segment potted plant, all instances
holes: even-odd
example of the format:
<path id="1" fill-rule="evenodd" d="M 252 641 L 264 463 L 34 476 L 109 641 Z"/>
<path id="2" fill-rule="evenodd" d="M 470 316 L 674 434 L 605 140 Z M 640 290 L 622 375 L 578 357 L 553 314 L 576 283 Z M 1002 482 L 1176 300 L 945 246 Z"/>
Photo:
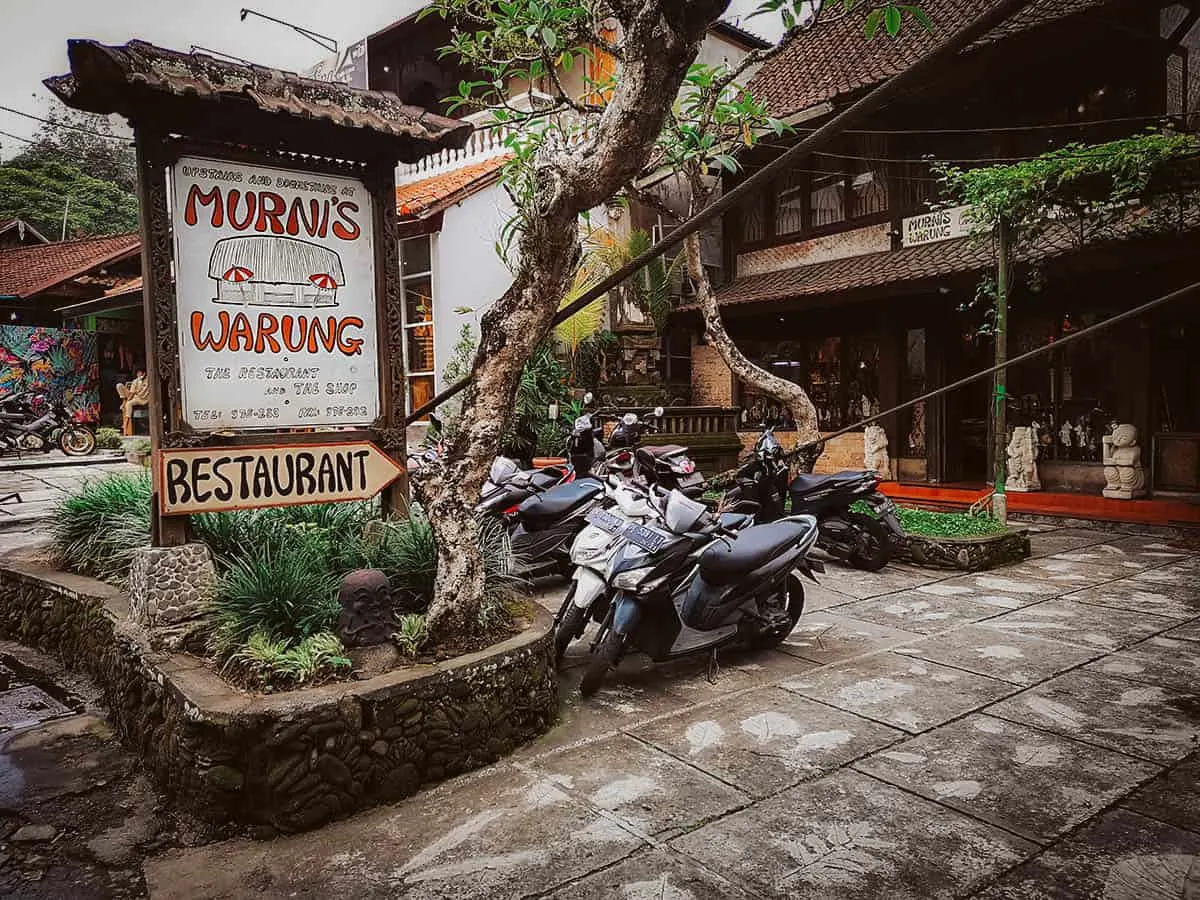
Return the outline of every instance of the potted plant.
<path id="1" fill-rule="evenodd" d="M 151 442 L 144 438 L 126 445 L 126 458 L 127 462 L 138 465 L 149 466 L 151 454 Z"/>

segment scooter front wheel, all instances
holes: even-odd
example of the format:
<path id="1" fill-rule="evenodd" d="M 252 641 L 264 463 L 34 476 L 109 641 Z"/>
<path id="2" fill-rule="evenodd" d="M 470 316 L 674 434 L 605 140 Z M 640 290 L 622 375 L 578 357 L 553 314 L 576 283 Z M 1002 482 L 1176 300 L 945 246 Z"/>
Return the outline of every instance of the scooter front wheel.
<path id="1" fill-rule="evenodd" d="M 625 638 L 614 630 L 610 630 L 592 656 L 582 679 L 579 691 L 583 697 L 590 697 L 598 691 L 606 677 L 609 670 L 617 665 L 625 649 Z"/>
<path id="2" fill-rule="evenodd" d="M 556 669 L 560 667 L 566 651 L 572 642 L 582 634 L 585 628 L 589 610 L 579 608 L 573 601 L 576 585 L 573 581 L 566 598 L 566 607 L 556 628 L 555 637 L 555 661 Z"/>

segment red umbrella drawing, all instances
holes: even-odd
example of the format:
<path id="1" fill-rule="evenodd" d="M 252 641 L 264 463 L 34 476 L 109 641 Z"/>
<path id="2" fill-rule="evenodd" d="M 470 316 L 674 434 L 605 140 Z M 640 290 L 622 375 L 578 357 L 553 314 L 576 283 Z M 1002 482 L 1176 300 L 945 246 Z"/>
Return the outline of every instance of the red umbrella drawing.
<path id="1" fill-rule="evenodd" d="M 223 280 L 234 283 L 239 283 L 249 281 L 253 276 L 253 272 L 248 268 L 241 266 L 233 266 L 224 273 Z"/>
<path id="2" fill-rule="evenodd" d="M 337 288 L 337 282 L 330 274 L 324 273 L 309 275 L 309 279 L 317 288 L 325 290 L 331 290 Z"/>

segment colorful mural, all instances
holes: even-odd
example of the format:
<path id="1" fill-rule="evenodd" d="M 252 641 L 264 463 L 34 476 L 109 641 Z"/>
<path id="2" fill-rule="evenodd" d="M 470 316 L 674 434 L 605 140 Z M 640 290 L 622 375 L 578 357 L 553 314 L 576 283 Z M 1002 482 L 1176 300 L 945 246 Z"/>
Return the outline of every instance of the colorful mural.
<path id="1" fill-rule="evenodd" d="M 61 401 L 77 421 L 96 422 L 100 415 L 99 372 L 96 335 L 86 331 L 10 325 L 0 326 L 0 397 L 23 391 L 44 395 L 51 401 Z"/>

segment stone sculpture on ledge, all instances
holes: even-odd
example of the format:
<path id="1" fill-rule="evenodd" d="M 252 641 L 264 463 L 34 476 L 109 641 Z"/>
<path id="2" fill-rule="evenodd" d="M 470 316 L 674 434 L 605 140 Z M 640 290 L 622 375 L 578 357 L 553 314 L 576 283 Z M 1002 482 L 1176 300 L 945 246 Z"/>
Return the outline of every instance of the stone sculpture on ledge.
<path id="1" fill-rule="evenodd" d="M 882 480 L 891 480 L 891 467 L 888 449 L 888 438 L 884 429 L 880 425 L 873 424 L 865 427 L 864 432 L 864 468 L 877 473 Z"/>
<path id="2" fill-rule="evenodd" d="M 1137 443 L 1138 434 L 1134 424 L 1116 424 L 1112 433 L 1103 438 L 1103 457 L 1106 486 L 1102 493 L 1104 497 L 1114 499 L 1134 499 L 1145 495 L 1145 472 L 1141 460 L 1141 449 Z"/>
<path id="3" fill-rule="evenodd" d="M 1020 426 L 1013 429 L 1013 433 L 1007 448 L 1007 469 L 1006 490 L 1010 492 L 1028 492 L 1041 490 L 1036 460 L 1037 451 L 1034 439 L 1034 431 L 1031 427 Z"/>
<path id="4" fill-rule="evenodd" d="M 350 572 L 343 579 L 338 598 L 342 608 L 337 625 L 337 634 L 346 648 L 361 648 L 387 643 L 397 628 L 397 623 L 388 578 L 382 571 L 371 569 L 363 569 Z"/>

